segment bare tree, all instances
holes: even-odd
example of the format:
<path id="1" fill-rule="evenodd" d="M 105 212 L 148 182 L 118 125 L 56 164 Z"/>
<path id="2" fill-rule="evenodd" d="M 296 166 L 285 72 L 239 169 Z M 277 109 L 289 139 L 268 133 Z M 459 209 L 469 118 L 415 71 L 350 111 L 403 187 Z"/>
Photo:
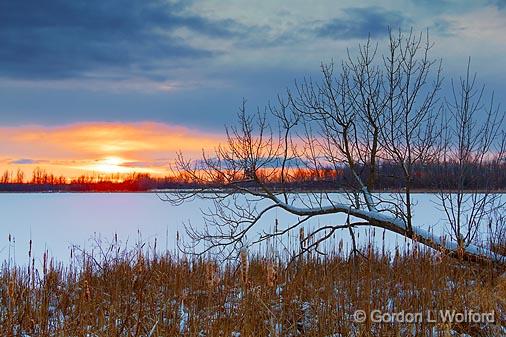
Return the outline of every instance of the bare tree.
<path id="1" fill-rule="evenodd" d="M 439 250 L 473 261 L 502 263 L 504 257 L 475 244 L 477 229 L 481 223 L 475 217 L 490 214 L 486 201 L 492 194 L 472 200 L 478 213 L 462 227 L 462 222 L 451 220 L 457 214 L 462 214 L 466 201 L 450 193 L 441 192 L 441 199 L 446 209 L 453 240 L 446 240 L 425 229 L 428 224 L 414 223 L 412 198 L 415 166 L 437 163 L 446 156 L 461 158 L 463 162 L 477 160 L 485 166 L 502 129 L 499 110 L 486 110 L 485 140 L 477 144 L 471 143 L 460 149 L 459 137 L 466 137 L 468 125 L 462 129 L 448 130 L 449 120 L 458 124 L 475 116 L 467 105 L 472 97 L 464 98 L 457 104 L 445 103 L 440 98 L 442 79 L 441 60 L 430 59 L 431 44 L 427 33 L 394 34 L 390 32 L 387 51 L 381 55 L 378 46 L 369 41 L 359 48 L 357 57 L 349 54 L 340 65 L 338 74 L 334 63 L 321 65 L 322 81 L 306 79 L 300 82 L 274 105 L 250 115 L 243 104 L 238 115 L 239 125 L 226 130 L 227 142 L 210 154 L 204 153 L 201 161 L 193 161 L 178 155 L 176 170 L 204 188 L 165 195 L 165 199 L 176 204 L 198 197 L 212 200 L 213 207 L 203 212 L 204 226 L 187 226 L 189 250 L 200 247 L 199 253 L 215 252 L 230 256 L 246 245 L 252 245 L 296 230 L 310 219 L 323 215 L 346 214 L 344 223 L 329 223 L 306 233 L 303 239 L 304 250 L 315 250 L 337 230 L 346 229 L 355 243 L 354 232 L 356 228 L 370 226 L 385 229 Z M 291 193 L 294 168 L 318 172 L 330 166 L 337 175 L 347 172 L 351 174 L 345 186 L 334 186 L 341 194 L 323 192 Z M 399 167 L 400 176 L 395 177 L 403 187 L 396 193 L 380 193 L 374 188 L 378 180 L 378 167 L 383 162 Z M 259 231 L 254 228 L 273 209 L 296 215 L 298 220 L 282 228 L 276 226 L 271 232 Z M 473 87 L 468 78 L 461 92 L 454 92 L 455 101 L 469 94 Z M 459 198 L 462 207 L 454 208 L 452 198 Z M 464 185 L 459 185 L 459 195 L 464 195 Z M 221 187 L 217 188 L 212 182 L 220 181 Z M 465 149 L 470 156 L 459 156 Z"/>
<path id="2" fill-rule="evenodd" d="M 440 180 L 439 204 L 445 213 L 448 227 L 452 238 L 462 250 L 471 243 L 475 242 L 482 232 L 486 231 L 498 216 L 502 219 L 502 214 L 495 214 L 506 206 L 500 194 L 495 193 L 496 185 L 493 179 L 493 170 L 499 168 L 505 154 L 504 113 L 500 113 L 500 106 L 494 103 L 494 95 L 492 94 L 489 102 L 484 103 L 485 86 L 477 87 L 476 80 L 476 74 L 471 75 L 469 59 L 466 76 L 455 83 L 451 83 L 452 93 L 451 97 L 445 104 L 448 114 L 444 129 L 442 150 L 439 154 L 438 167 L 442 170 L 438 174 L 445 176 L 445 180 Z"/>

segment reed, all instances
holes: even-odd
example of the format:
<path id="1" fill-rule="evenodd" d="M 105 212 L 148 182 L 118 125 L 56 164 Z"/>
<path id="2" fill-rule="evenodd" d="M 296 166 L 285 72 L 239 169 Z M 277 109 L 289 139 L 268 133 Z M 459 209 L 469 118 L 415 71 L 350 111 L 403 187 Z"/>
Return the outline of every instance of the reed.
<path id="1" fill-rule="evenodd" d="M 209 258 L 193 258 L 137 249 L 110 250 L 117 252 L 111 257 L 102 259 L 84 252 L 74 254 L 74 259 L 67 266 L 56 262 L 44 254 L 40 271 L 32 263 L 27 267 L 3 264 L 0 275 L 0 336 L 261 336 L 453 336 L 464 333 L 473 336 L 498 336 L 505 332 L 498 325 L 504 325 L 506 282 L 492 267 L 478 269 L 429 250 L 401 247 L 393 252 L 378 250 L 371 246 L 361 247 L 359 256 L 353 257 L 338 243 L 335 251 L 324 257 L 314 254 L 292 263 L 285 259 L 274 260 L 259 252 L 241 251 L 237 261 L 220 263 Z M 369 311 L 376 309 L 385 312 L 423 312 L 448 309 L 458 311 L 495 312 L 496 324 L 400 323 L 377 323 L 367 320 L 363 323 L 354 322 L 352 315 L 358 309 Z"/>

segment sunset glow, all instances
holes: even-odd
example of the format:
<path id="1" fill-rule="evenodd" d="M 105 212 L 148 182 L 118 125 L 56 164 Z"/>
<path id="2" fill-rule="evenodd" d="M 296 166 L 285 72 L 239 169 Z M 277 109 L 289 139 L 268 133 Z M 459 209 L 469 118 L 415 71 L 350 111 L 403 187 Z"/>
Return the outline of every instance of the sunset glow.
<path id="1" fill-rule="evenodd" d="M 87 169 L 101 173 L 127 173 L 134 172 L 136 169 L 124 167 L 121 165 L 127 161 L 123 159 L 118 157 L 107 157 L 100 160 L 95 164 L 90 165 L 82 167 L 83 169 Z"/>
<path id="2" fill-rule="evenodd" d="M 203 148 L 212 149 L 220 143 L 220 136 L 184 127 L 160 123 L 143 122 L 139 123 L 81 123 L 54 127 L 32 126 L 8 127 L 0 128 L 0 171 L 16 171 L 20 168 L 28 177 L 37 166 L 56 175 L 72 177 L 84 174 L 114 174 L 147 173 L 159 176 L 168 175 L 170 165 L 178 151 L 183 151 L 187 156 L 196 157 L 200 155 Z"/>

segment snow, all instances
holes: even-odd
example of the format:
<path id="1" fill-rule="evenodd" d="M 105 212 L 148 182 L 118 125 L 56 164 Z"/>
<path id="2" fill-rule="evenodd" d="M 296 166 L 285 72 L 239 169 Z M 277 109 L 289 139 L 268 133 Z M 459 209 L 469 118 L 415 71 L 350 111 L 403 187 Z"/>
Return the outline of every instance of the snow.
<path id="1" fill-rule="evenodd" d="M 36 263 L 40 263 L 44 250 L 48 249 L 49 255 L 65 262 L 70 258 L 70 245 L 77 245 L 88 250 L 92 245 L 89 239 L 95 235 L 103 241 L 111 240 L 116 232 L 120 241 L 133 244 L 137 241 L 146 241 L 153 246 L 156 238 L 158 249 L 174 251 L 176 246 L 176 232 L 183 236 L 184 228 L 183 223 L 188 221 L 197 226 L 202 223 L 201 213 L 196 210 L 206 208 L 212 205 L 210 200 L 196 200 L 177 207 L 161 201 L 154 193 L 85 194 L 69 194 L 65 193 L 43 194 L 16 194 L 2 193 L 0 197 L 0 259 L 13 263 L 24 264 L 28 263 L 29 240 L 33 241 L 32 254 L 36 259 Z M 435 195 L 428 194 L 414 194 L 414 218 L 415 230 L 418 235 L 429 236 L 438 243 L 445 233 L 444 220 L 444 213 L 434 205 Z M 256 232 L 272 230 L 277 218 L 280 230 L 297 221 L 298 217 L 279 209 L 274 209 L 267 214 L 263 220 L 256 225 Z M 315 216 L 303 224 L 307 233 L 310 229 L 329 224 L 334 225 L 345 223 L 347 214 Z M 399 219 L 393 219 L 388 215 L 377 211 L 355 210 L 354 216 L 368 217 L 383 221 L 389 221 L 403 229 L 404 223 Z M 386 232 L 384 243 L 380 234 L 374 240 L 379 248 L 384 244 L 387 250 L 404 243 L 405 239 L 398 235 Z M 322 210 L 338 207 L 348 210 L 349 208 L 343 195 L 332 194 L 333 205 L 322 204 Z M 342 239 L 345 246 L 350 245 L 348 231 L 336 232 L 335 239 L 330 243 L 335 244 Z M 359 243 L 364 241 L 370 228 L 357 229 Z M 292 207 L 299 212 L 307 210 L 299 200 L 294 202 Z M 469 251 L 482 252 L 478 247 L 470 246 Z M 451 248 L 456 248 L 449 240 L 444 242 Z M 268 205 L 269 201 L 262 201 L 259 206 Z M 291 237 L 298 236 L 298 229 Z M 9 233 L 14 240 L 8 241 Z"/>

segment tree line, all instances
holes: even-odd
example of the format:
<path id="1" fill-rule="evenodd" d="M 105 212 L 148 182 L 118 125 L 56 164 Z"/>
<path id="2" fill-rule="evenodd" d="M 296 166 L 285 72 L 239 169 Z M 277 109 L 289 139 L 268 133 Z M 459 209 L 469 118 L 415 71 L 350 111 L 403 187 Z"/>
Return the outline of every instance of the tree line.
<path id="1" fill-rule="evenodd" d="M 180 172 L 170 176 L 156 177 L 146 173 L 117 174 L 101 175 L 82 175 L 71 178 L 50 173 L 40 168 L 34 168 L 31 177 L 26 178 L 23 170 L 11 171 L 7 170 L 0 176 L 0 192 L 25 192 L 52 191 L 56 192 L 147 191 L 173 189 L 227 188 L 230 183 L 217 176 L 204 180 L 196 178 Z M 413 182 L 412 186 L 415 190 L 428 191 L 438 190 L 443 186 L 449 191 L 461 188 L 468 191 L 493 190 L 502 192 L 506 190 L 506 159 L 499 160 L 495 159 L 481 164 L 471 163 L 466 163 L 463 178 L 460 173 L 462 164 L 455 161 L 414 166 Z M 354 188 L 355 178 L 353 172 L 346 166 L 337 168 L 321 166 L 315 169 L 309 169 L 305 167 L 294 167 L 281 179 L 281 168 L 262 169 L 257 171 L 258 178 L 267 186 L 274 189 L 286 188 L 295 192 L 319 190 L 332 191 L 346 191 Z M 387 190 L 393 190 L 398 191 L 403 189 L 402 173 L 398 165 L 384 161 L 377 164 L 374 171 L 377 176 L 374 189 L 378 191 Z M 358 165 L 357 170 L 362 180 L 367 181 L 372 170 L 368 165 Z M 244 178 L 250 173 L 246 171 L 238 173 L 236 181 L 244 186 L 248 185 Z"/>

